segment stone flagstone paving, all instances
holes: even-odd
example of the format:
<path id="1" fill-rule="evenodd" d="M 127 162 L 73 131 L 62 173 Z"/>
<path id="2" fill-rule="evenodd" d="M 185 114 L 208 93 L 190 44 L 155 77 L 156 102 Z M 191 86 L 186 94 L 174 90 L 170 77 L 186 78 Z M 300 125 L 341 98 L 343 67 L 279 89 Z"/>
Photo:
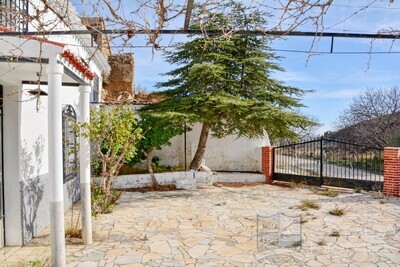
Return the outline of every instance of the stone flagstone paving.
<path id="1" fill-rule="evenodd" d="M 313 194 L 309 189 L 292 189 L 269 185 L 261 185 L 241 188 L 218 187 L 184 191 L 137 193 L 123 193 L 112 214 L 99 215 L 93 220 L 94 240 L 93 245 L 67 244 L 67 266 L 73 266 L 256 266 L 400 266 L 400 201 L 395 198 L 382 199 L 376 194 L 361 194 L 343 193 L 334 198 Z M 302 247 L 282 248 L 267 248 L 260 252 L 257 248 L 256 215 L 271 215 L 278 212 L 293 215 L 302 214 Z M 25 266 L 21 263 L 36 260 L 44 262 L 50 255 L 48 228 L 41 235 L 22 248 L 7 248 L 0 250 L 0 266 Z M 318 210 L 302 211 L 297 207 L 303 199 L 316 200 L 322 207 Z M 339 217 L 328 214 L 334 207 L 345 208 L 345 215 Z M 337 230 L 340 236 L 331 236 L 332 230 Z"/>

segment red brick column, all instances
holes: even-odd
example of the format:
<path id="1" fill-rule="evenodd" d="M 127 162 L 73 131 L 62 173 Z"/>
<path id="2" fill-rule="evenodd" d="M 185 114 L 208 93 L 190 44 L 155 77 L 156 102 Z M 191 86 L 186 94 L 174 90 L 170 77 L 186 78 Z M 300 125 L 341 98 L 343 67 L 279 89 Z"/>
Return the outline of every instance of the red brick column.
<path id="1" fill-rule="evenodd" d="M 384 150 L 384 178 L 383 193 L 386 195 L 395 196 L 399 196 L 400 178 L 400 148 L 396 147 L 386 147 Z"/>
<path id="2" fill-rule="evenodd" d="M 273 147 L 262 147 L 262 173 L 265 175 L 267 184 L 268 183 L 271 183 L 273 179 Z"/>

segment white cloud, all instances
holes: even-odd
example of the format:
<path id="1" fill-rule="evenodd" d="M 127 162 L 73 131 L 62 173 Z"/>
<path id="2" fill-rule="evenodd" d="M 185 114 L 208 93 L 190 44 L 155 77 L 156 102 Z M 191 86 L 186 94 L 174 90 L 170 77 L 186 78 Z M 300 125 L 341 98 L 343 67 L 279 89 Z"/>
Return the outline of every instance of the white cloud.
<path id="1" fill-rule="evenodd" d="M 293 71 L 286 71 L 284 72 L 279 72 L 273 73 L 273 77 L 278 80 L 286 83 L 287 82 L 312 82 L 313 80 L 312 78 L 305 74 L 301 72 Z"/>
<path id="2" fill-rule="evenodd" d="M 317 90 L 316 92 L 309 94 L 305 96 L 305 99 L 348 99 L 352 98 L 359 93 L 363 89 L 356 89 L 352 88 L 354 89 L 342 89 L 325 91 L 321 90 Z"/>

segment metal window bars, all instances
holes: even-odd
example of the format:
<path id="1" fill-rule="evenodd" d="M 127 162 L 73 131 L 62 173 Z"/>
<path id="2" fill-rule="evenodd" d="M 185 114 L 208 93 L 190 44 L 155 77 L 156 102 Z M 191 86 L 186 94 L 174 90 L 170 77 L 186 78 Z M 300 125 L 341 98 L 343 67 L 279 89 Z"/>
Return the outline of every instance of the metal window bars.
<path id="1" fill-rule="evenodd" d="M 0 26 L 4 27 L 12 31 L 23 32 L 28 32 L 28 0 L 0 0 Z"/>

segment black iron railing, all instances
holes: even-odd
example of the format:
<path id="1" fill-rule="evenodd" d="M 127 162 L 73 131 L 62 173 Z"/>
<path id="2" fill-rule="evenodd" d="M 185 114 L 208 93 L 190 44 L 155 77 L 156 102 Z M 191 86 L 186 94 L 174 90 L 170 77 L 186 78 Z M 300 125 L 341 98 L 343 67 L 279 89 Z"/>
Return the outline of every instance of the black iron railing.
<path id="1" fill-rule="evenodd" d="M 28 32 L 28 0 L 0 0 L 0 26 L 1 26 L 13 31 L 24 32 Z"/>
<path id="2" fill-rule="evenodd" d="M 321 138 L 319 139 L 279 146 L 274 148 L 274 179 L 288 181 L 302 181 L 311 185 L 326 185 L 346 187 L 362 187 L 370 189 L 382 186 L 383 178 L 383 148 L 374 147 L 330 139 Z"/>
<path id="3" fill-rule="evenodd" d="M 76 113 L 74 109 L 71 105 L 66 105 L 63 109 L 62 113 L 63 135 L 63 181 L 64 183 L 76 177 L 78 170 L 78 155 L 77 157 L 78 149 L 78 145 L 76 129 L 74 127 L 75 122 L 76 124 L 77 118 Z"/>

